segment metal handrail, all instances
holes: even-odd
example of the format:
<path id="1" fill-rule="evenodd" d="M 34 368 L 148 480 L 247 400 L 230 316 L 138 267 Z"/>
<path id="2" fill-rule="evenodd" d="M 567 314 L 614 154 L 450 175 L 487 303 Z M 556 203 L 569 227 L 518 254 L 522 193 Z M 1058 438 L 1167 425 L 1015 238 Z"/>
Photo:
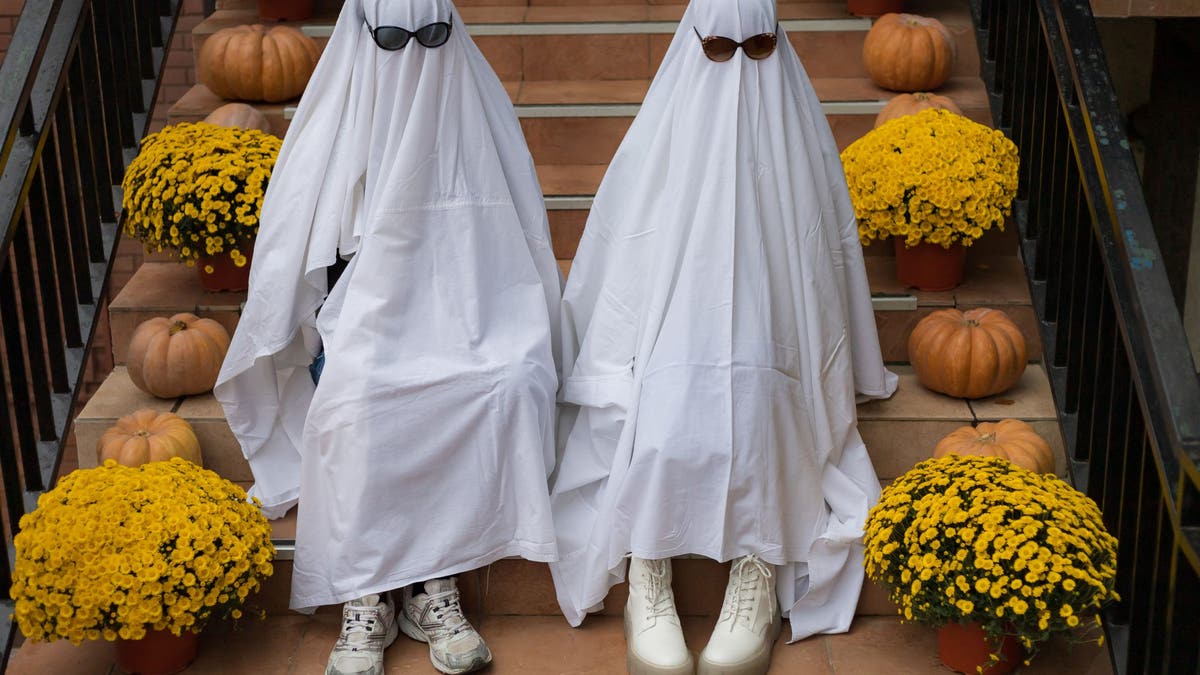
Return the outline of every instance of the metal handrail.
<path id="1" fill-rule="evenodd" d="M 995 120 L 1020 147 L 1022 162 L 1016 217 L 1021 232 L 1022 252 L 1044 341 L 1047 366 L 1075 484 L 1100 503 L 1107 526 L 1119 539 L 1117 588 L 1123 598 L 1103 615 L 1117 673 L 1196 673 L 1200 667 L 1198 614 L 1191 608 L 1200 594 L 1200 392 L 1182 324 L 1165 271 L 1089 3 L 1085 0 L 970 0 Z"/>
<path id="2" fill-rule="evenodd" d="M 3 523 L 6 555 L 0 556 L 0 590 L 11 586 L 11 544 L 21 516 L 35 505 L 37 496 L 55 481 L 71 415 L 81 388 L 87 353 L 93 339 L 118 237 L 120 200 L 116 191 L 125 167 L 145 134 L 182 0 L 42 0 L 25 3 L 0 71 L 0 128 L 5 133 L 0 149 L 0 491 L 7 517 Z M 5 592 L 0 600 L 0 672 L 6 665 L 13 645 L 12 606 Z"/>

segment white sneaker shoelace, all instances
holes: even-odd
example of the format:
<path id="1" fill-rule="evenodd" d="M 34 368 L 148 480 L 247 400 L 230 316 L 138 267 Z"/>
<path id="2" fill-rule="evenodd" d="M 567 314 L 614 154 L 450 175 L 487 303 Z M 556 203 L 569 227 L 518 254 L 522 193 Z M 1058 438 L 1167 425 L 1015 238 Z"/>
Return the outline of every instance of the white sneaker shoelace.
<path id="1" fill-rule="evenodd" d="M 363 607 L 348 604 L 344 607 L 342 630 L 334 649 L 349 649 L 353 651 L 364 650 L 383 650 L 386 639 L 386 631 L 377 629 L 382 620 L 382 615 L 386 608 L 382 605 Z"/>
<path id="2" fill-rule="evenodd" d="M 739 623 L 743 623 L 752 630 L 754 621 L 752 613 L 756 605 L 755 595 L 762 592 L 761 587 L 774 575 L 770 566 L 754 555 L 748 555 L 735 561 L 731 569 L 730 586 L 733 592 L 727 592 L 726 601 L 722 609 L 720 621 L 728 621 L 730 633 L 734 630 Z M 768 611 L 773 615 L 775 608 L 774 594 L 768 592 Z"/>
<path id="3" fill-rule="evenodd" d="M 463 614 L 461 608 L 459 591 L 455 589 L 428 594 L 428 613 L 432 621 L 423 621 L 421 626 L 431 640 L 439 642 L 453 638 L 471 629 L 470 625 Z"/>

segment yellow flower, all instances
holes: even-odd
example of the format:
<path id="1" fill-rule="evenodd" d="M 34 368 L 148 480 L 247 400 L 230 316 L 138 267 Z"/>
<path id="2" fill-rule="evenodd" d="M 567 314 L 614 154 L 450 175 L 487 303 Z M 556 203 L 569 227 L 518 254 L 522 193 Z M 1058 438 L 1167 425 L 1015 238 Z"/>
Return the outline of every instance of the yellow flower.
<path id="1" fill-rule="evenodd" d="M 909 246 L 925 241 L 947 246 L 957 241 L 968 245 L 993 226 L 1002 229 L 1015 195 L 1018 160 L 1016 146 L 999 132 L 960 116 L 937 109 L 893 120 L 868 133 L 843 151 L 841 156 L 863 243 L 890 236 L 903 237 Z"/>
<path id="2" fill-rule="evenodd" d="M 14 601 L 14 615 L 21 630 L 30 640 L 138 639 L 149 629 L 179 630 L 204 624 L 213 617 L 232 616 L 246 596 L 240 590 L 258 588 L 261 580 L 272 573 L 270 530 L 257 505 L 246 500 L 245 491 L 214 473 L 180 459 L 126 468 L 110 461 L 100 467 L 72 472 L 39 498 L 38 508 L 22 518 L 14 543 L 17 555 L 10 592 Z M 264 564 L 226 573 L 188 542 L 201 542 L 217 551 L 216 540 L 222 551 L 239 551 L 261 558 Z M 199 597 L 217 599 L 208 605 L 195 600 Z"/>
<path id="3" fill-rule="evenodd" d="M 1054 633 L 1079 626 L 1081 607 L 1092 611 L 1118 598 L 1113 589 L 1116 564 L 1116 540 L 1105 531 L 1097 505 L 1057 477 L 1030 472 L 999 458 L 952 456 L 924 461 L 887 486 L 864 526 L 864 563 L 868 577 L 886 586 L 904 619 L 937 625 L 950 616 L 968 616 L 982 623 L 989 634 L 1014 633 L 1031 652 Z"/>
<path id="4" fill-rule="evenodd" d="M 209 251 L 199 246 L 182 247 L 183 242 L 197 242 L 200 234 L 231 235 L 238 241 L 253 239 L 256 234 L 264 192 L 281 144 L 280 139 L 256 130 L 229 129 L 202 123 L 172 125 L 145 139 L 137 156 L 127 169 L 123 182 L 123 206 L 126 218 L 125 232 L 145 243 L 147 251 L 169 249 L 177 251 L 181 260 L 193 262 Z M 232 212 L 232 204 L 241 204 L 236 214 Z"/>

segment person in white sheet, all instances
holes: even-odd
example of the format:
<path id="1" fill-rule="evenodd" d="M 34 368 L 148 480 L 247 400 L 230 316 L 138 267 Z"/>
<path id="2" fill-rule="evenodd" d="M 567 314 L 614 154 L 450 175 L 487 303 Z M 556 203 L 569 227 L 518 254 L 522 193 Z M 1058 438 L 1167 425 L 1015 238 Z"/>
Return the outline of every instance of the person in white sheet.
<path id="1" fill-rule="evenodd" d="M 508 96 L 448 0 L 348 0 L 289 130 L 266 194 L 247 302 L 215 390 L 255 475 L 254 495 L 270 517 L 278 517 L 299 501 L 291 605 L 295 610 L 345 602 L 342 632 L 330 656 L 328 674 L 382 673 L 382 652 L 399 631 L 430 644 L 431 661 L 446 674 L 476 670 L 492 660 L 487 647 L 463 616 L 453 575 L 510 555 L 551 562 L 557 554 L 547 483 L 553 464 L 560 276 L 550 245 L 546 212 L 530 155 Z M 333 289 L 326 289 L 326 271 L 339 257 L 350 260 Z M 317 386 L 306 368 L 323 348 L 324 368 Z M 388 591 L 405 588 L 397 622 Z"/>
<path id="2" fill-rule="evenodd" d="M 857 227 L 834 139 L 806 73 L 778 23 L 773 0 L 691 0 L 643 104 L 598 190 L 564 293 L 562 453 L 551 491 L 561 559 L 551 565 L 561 609 L 576 626 L 629 571 L 629 596 L 625 611 L 629 666 L 632 673 L 692 673 L 693 662 L 680 630 L 671 589 L 671 557 L 690 553 L 733 563 L 720 618 L 699 660 L 701 673 L 765 673 L 783 614 L 791 621 L 791 638 L 848 630 L 863 580 L 861 537 L 866 514 L 881 490 L 856 424 L 855 398 L 889 398 L 898 379 L 883 366 Z"/>

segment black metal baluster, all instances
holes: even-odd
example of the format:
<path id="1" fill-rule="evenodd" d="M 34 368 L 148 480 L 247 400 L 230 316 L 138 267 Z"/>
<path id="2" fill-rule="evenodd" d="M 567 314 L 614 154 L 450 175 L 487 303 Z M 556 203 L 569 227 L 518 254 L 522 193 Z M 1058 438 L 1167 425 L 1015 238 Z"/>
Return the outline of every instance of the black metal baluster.
<path id="1" fill-rule="evenodd" d="M 22 325 L 22 316 L 30 313 L 26 303 L 26 298 L 19 281 L 19 249 L 15 245 L 23 240 L 27 241 L 27 235 L 19 230 L 14 237 L 14 247 L 10 253 L 6 278 L 0 284 L 0 321 L 3 321 L 13 409 L 19 417 L 16 424 L 17 438 L 17 452 L 25 485 L 29 490 L 31 477 L 29 457 L 34 457 L 32 479 L 40 481 L 40 473 L 36 461 L 37 425 L 30 423 L 22 423 L 20 417 L 32 421 L 36 420 L 35 402 L 42 392 L 48 402 L 47 383 L 36 375 L 44 371 L 38 354 L 31 354 L 27 344 L 36 344 L 37 340 L 30 338 L 28 343 L 21 338 L 29 335 L 30 325 Z M 19 506 L 22 493 L 18 490 L 15 497 L 18 503 L 17 513 L 23 513 L 23 507 Z M 14 473 L 18 469 L 14 466 L 9 468 Z M 32 325 L 35 331 L 37 327 L 36 320 Z M 22 311 L 18 313 L 18 305 Z"/>
<path id="2" fill-rule="evenodd" d="M 64 152 L 57 129 L 53 128 L 43 153 L 42 175 L 47 198 L 48 232 L 46 239 L 55 263 L 58 299 L 64 337 L 59 344 L 65 347 L 82 347 L 83 340 L 79 312 L 78 287 L 86 287 L 90 289 L 91 281 L 86 259 L 77 262 L 75 258 L 76 252 L 83 253 L 86 249 L 86 240 L 72 234 L 77 227 L 72 221 L 73 213 L 67 206 L 68 195 L 64 192 L 65 178 L 60 153 Z M 70 391 L 72 384 L 66 380 L 66 361 L 63 353 L 63 387 L 55 390 L 61 392 Z M 65 102 L 60 101 L 59 109 L 65 108 Z"/>
<path id="3" fill-rule="evenodd" d="M 72 121 L 73 93 L 69 89 L 56 114 L 55 138 L 61 157 L 63 201 L 66 208 L 65 221 L 71 242 L 70 251 L 75 277 L 75 304 L 90 304 L 94 302 L 90 263 L 90 251 L 96 247 L 93 237 L 100 237 L 98 221 L 93 235 L 89 220 L 86 190 L 80 175 L 80 153 L 83 149 L 76 138 Z M 69 340 L 68 344 L 73 347 L 82 346 L 82 329 L 77 343 Z M 101 240 L 99 248 L 104 247 Z"/>
<path id="4" fill-rule="evenodd" d="M 53 405 L 50 401 L 50 383 L 43 375 L 47 368 L 46 349 L 42 331 L 44 327 L 38 305 L 35 269 L 41 265 L 30 239 L 30 222 L 26 218 L 12 243 L 13 258 L 11 262 L 16 273 L 17 296 L 20 300 L 20 315 L 24 324 L 24 343 L 29 379 L 27 386 L 32 394 L 31 405 L 19 409 L 27 411 L 37 430 L 37 438 L 41 441 L 55 440 Z M 35 455 L 34 446 L 22 445 L 22 458 L 26 463 Z M 24 465 L 26 487 L 35 476 L 30 476 L 28 463 Z M 53 269 L 52 265 L 47 264 L 45 269 Z M 37 467 L 36 460 L 32 466 Z"/>
<path id="5" fill-rule="evenodd" d="M 22 259 L 18 266 L 29 265 L 18 277 L 22 282 L 28 281 L 30 293 L 36 288 L 40 291 L 40 308 L 31 295 L 26 320 L 27 341 L 37 345 L 41 353 L 41 361 L 49 370 L 51 389 L 56 392 L 70 391 L 67 374 L 63 320 L 58 310 L 60 303 L 55 272 L 57 267 L 49 234 L 52 215 L 46 188 L 45 165 L 39 165 L 35 171 L 28 199 L 28 226 L 31 237 L 32 251 L 27 261 Z M 38 396 L 39 422 L 42 429 L 42 440 L 56 439 L 48 390 L 44 401 Z M 37 336 L 41 341 L 36 340 L 28 331 L 35 330 L 40 320 L 42 329 Z"/>
<path id="6" fill-rule="evenodd" d="M 122 148 L 134 145 L 135 134 L 130 113 L 132 105 L 129 99 L 129 90 L 123 74 L 125 70 L 120 60 L 123 56 L 123 41 L 119 42 L 122 30 L 109 4 L 104 2 L 92 4 L 94 20 L 99 81 L 103 91 L 104 109 L 104 121 L 107 132 L 107 148 L 111 176 L 119 181 L 124 172 L 125 164 Z"/>
<path id="7" fill-rule="evenodd" d="M 21 357 L 20 342 L 20 325 L 16 309 L 16 302 L 11 281 L 11 269 L 0 265 L 0 340 L 4 348 L 4 358 L 0 360 L 0 416 L 4 420 L 13 424 L 0 431 L 0 479 L 2 483 L 10 533 L 18 531 L 18 523 L 24 509 L 19 468 L 21 447 L 33 447 L 34 441 L 32 431 L 28 425 L 19 423 L 17 417 L 21 402 L 28 399 L 27 390 L 23 384 L 23 361 L 15 360 Z M 8 556 L 3 554 L 2 571 L 7 574 Z M 14 387 L 11 396 L 5 384 L 6 379 Z"/>
<path id="8" fill-rule="evenodd" d="M 90 126 L 87 97 L 83 85 L 83 64 L 86 58 L 82 52 L 88 47 L 86 41 L 80 41 L 78 57 L 72 61 L 69 74 L 69 87 L 71 143 L 76 153 L 76 168 L 79 184 L 79 202 L 88 243 L 88 261 L 95 263 L 105 262 L 106 253 L 100 224 L 101 220 L 100 175 L 105 167 L 100 166 L 100 158 L 93 147 L 93 133 L 94 127 Z M 92 298 L 80 294 L 84 302 L 91 302 Z"/>

